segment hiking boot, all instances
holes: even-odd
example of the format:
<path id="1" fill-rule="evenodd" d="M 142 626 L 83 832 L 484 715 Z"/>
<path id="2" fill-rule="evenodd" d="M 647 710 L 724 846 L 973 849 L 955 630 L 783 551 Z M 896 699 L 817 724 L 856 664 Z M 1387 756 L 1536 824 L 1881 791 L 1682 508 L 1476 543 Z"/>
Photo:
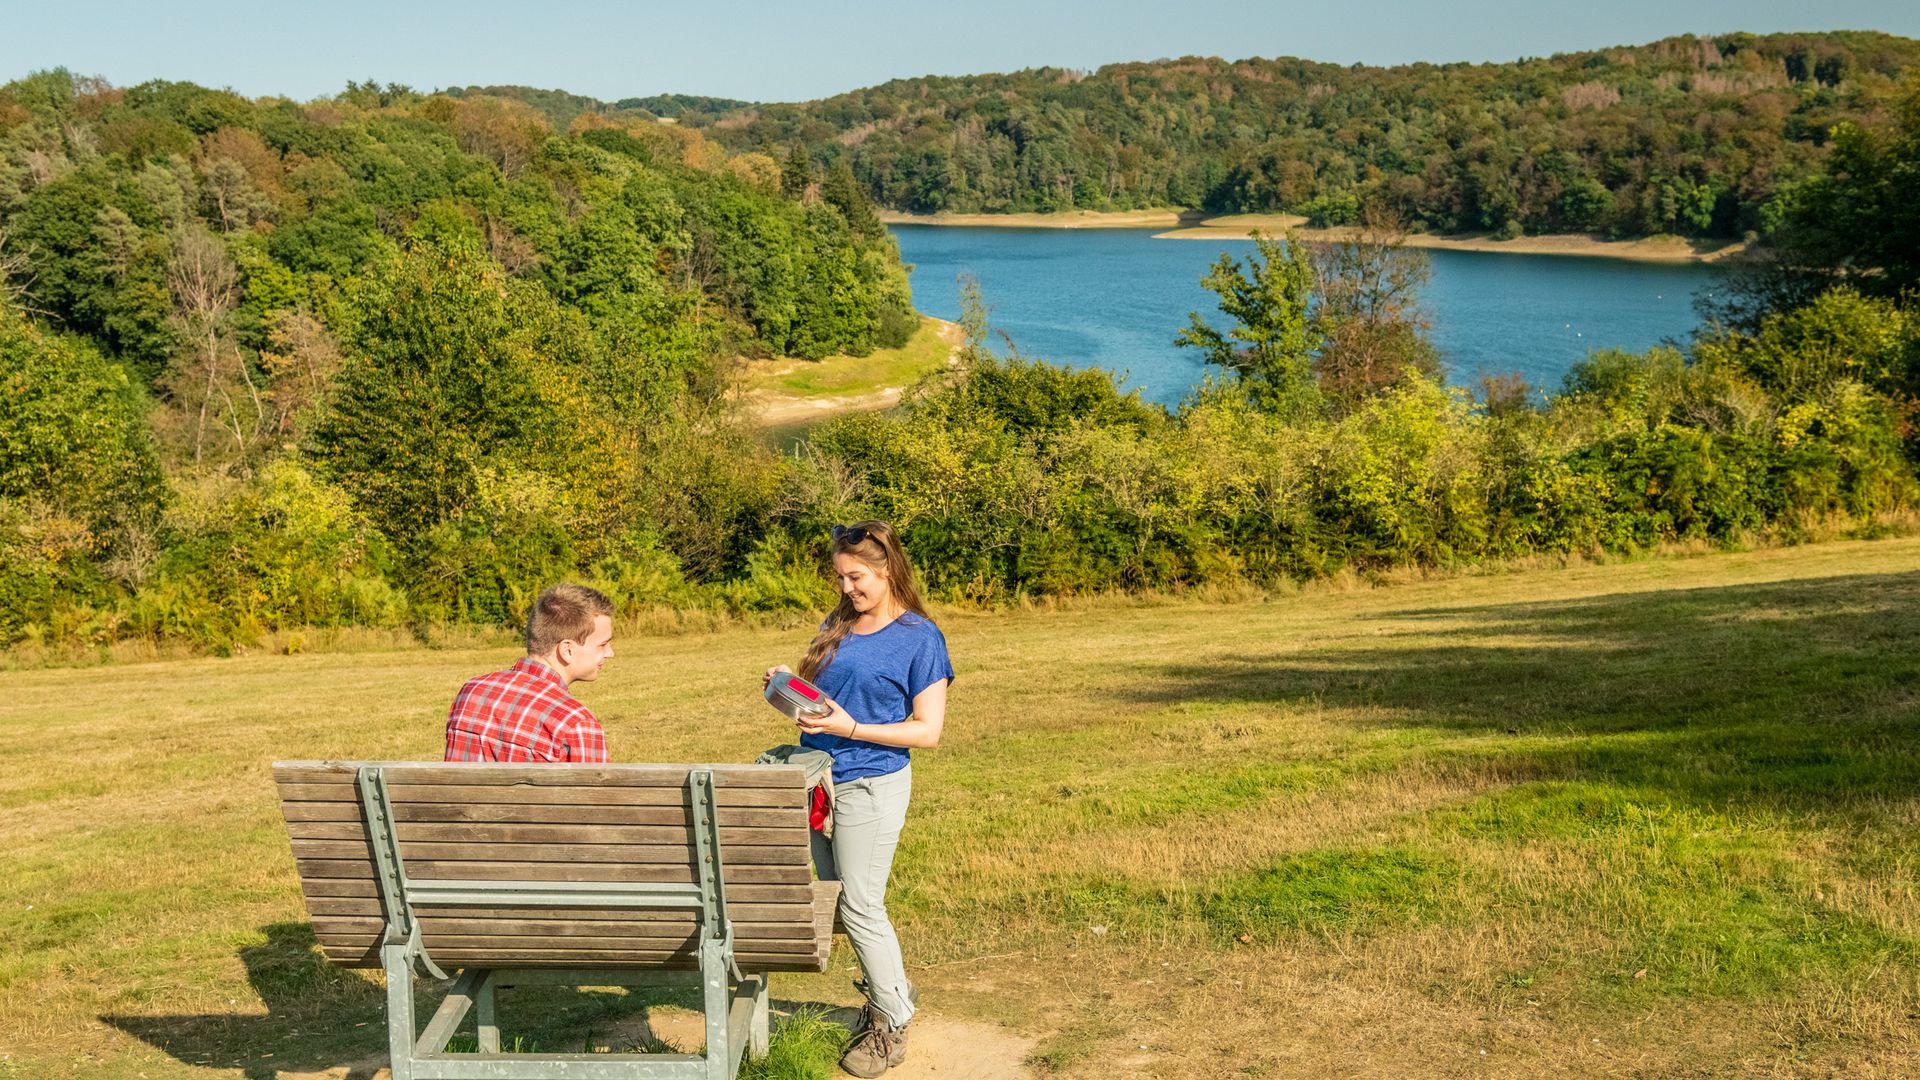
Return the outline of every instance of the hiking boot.
<path id="1" fill-rule="evenodd" d="M 881 1076 L 888 1069 L 904 1062 L 906 1055 L 906 1028 L 896 1028 L 876 1009 L 870 1005 L 862 1011 L 862 1031 L 852 1042 L 840 1061 L 841 1068 L 848 1073 L 864 1080 Z"/>
<path id="2" fill-rule="evenodd" d="M 857 1039 L 868 1027 L 872 1016 L 878 1015 L 878 1011 L 871 1004 L 872 997 L 869 984 L 863 980 L 855 979 L 852 986 L 869 1000 L 856 1018 L 851 1029 L 852 1036 Z M 911 1006 L 917 1010 L 918 999 L 917 986 L 908 980 L 907 998 Z"/>

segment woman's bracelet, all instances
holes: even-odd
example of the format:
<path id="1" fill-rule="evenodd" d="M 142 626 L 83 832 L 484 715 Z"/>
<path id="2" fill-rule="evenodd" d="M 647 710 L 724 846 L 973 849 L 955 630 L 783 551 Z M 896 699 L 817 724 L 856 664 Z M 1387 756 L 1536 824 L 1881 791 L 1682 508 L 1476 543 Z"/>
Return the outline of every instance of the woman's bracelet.
<path id="1" fill-rule="evenodd" d="M 849 739 L 853 739 L 857 738 L 857 732 L 859 727 L 859 723 L 856 719 L 853 723 L 848 736 Z"/>

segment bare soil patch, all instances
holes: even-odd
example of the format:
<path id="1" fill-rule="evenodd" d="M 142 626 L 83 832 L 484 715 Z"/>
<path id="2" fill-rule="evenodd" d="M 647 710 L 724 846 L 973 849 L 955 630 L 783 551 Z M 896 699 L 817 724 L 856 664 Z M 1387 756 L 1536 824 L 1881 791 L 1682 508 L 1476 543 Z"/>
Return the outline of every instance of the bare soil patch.
<path id="1" fill-rule="evenodd" d="M 796 395 L 764 387 L 748 391 L 741 398 L 743 409 L 751 424 L 761 428 L 782 427 L 819 421 L 845 413 L 891 408 L 899 403 L 906 389 L 906 383 L 886 385 L 854 393 Z M 787 359 L 776 361 L 757 362 L 755 378 L 764 382 L 800 369 L 813 361 Z M 937 331 L 939 338 L 947 345 L 945 363 L 951 365 L 964 342 L 964 331 L 957 323 L 941 321 Z M 833 365 L 839 357 L 817 363 Z"/>
<path id="2" fill-rule="evenodd" d="M 1437 235 L 1417 233 L 1406 236 L 1405 245 L 1416 248 L 1532 255 L 1566 255 L 1660 262 L 1716 262 L 1738 254 L 1746 246 L 1739 242 L 1692 240 L 1671 236 L 1616 241 L 1585 234 L 1525 236 L 1509 240 L 1496 239 L 1490 234 Z M 1217 240 L 1244 240 L 1254 228 L 1277 234 L 1293 228 L 1307 242 L 1338 242 L 1354 238 L 1354 228 L 1306 228 L 1304 218 L 1292 215 L 1236 215 L 1156 234 L 1155 239 Z"/>
<path id="3" fill-rule="evenodd" d="M 1035 1073 L 1025 1064 L 1034 1042 L 990 1023 L 939 1015 L 923 1009 L 910 1026 L 907 1062 L 888 1071 L 886 1076 L 900 1080 L 1029 1080 Z M 697 1049 L 704 1039 L 703 1016 L 689 1008 L 661 1007 L 649 1010 L 642 1022 L 649 1030 L 637 1033 L 636 1042 L 650 1035 L 685 1053 Z M 830 1021 L 851 1025 L 857 1011 L 852 1007 L 838 1007 L 829 1014 Z M 775 1006 L 775 1023 L 798 1003 L 786 1002 Z"/>
<path id="4" fill-rule="evenodd" d="M 1197 224 L 1205 218 L 1199 211 L 1168 209 L 1114 212 L 1075 211 L 1058 213 L 915 214 L 885 211 L 880 215 L 883 223 L 898 224 L 988 227 L 1077 229 L 1086 228 L 1169 228 Z"/>

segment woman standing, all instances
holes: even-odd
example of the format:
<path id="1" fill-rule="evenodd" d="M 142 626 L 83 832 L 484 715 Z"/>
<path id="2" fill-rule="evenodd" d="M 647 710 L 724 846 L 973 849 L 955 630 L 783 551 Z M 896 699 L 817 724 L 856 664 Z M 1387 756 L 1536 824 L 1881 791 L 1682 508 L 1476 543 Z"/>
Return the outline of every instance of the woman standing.
<path id="1" fill-rule="evenodd" d="M 833 702 L 832 712 L 816 720 L 801 720 L 802 744 L 833 755 L 834 804 L 832 840 L 813 833 L 813 858 L 820 879 L 841 881 L 840 915 L 864 972 L 867 1003 L 841 1067 L 858 1077 L 876 1077 L 904 1060 L 906 1026 L 914 1014 L 915 994 L 907 978 L 901 950 L 885 906 L 887 880 L 911 794 L 910 749 L 935 747 L 942 732 L 948 685 L 954 676 L 943 635 L 924 610 L 909 562 L 892 527 L 881 521 L 865 521 L 832 530 L 832 559 L 841 597 L 802 659 L 798 674 L 819 686 Z"/>

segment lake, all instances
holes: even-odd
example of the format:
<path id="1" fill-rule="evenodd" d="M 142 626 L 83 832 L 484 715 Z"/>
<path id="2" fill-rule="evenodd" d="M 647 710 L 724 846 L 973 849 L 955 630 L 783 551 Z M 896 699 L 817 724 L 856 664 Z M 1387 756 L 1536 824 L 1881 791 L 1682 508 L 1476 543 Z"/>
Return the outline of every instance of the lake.
<path id="1" fill-rule="evenodd" d="M 1171 340 L 1195 309 L 1225 329 L 1212 295 L 1198 283 L 1223 249 L 1242 259 L 1254 251 L 1251 241 L 1155 240 L 1154 230 L 1108 229 L 1067 230 L 893 225 L 905 261 L 913 265 L 912 283 L 916 308 L 946 319 L 959 317 L 959 275 L 970 274 L 979 280 L 992 328 L 1008 335 L 1022 355 L 1075 367 L 1096 366 L 1120 373 L 1149 400 L 1175 405 L 1207 370 L 1196 351 L 1174 347 Z M 1691 306 L 1694 291 L 1712 288 L 1712 273 L 1703 264 L 1638 262 L 1596 257 L 1504 254 L 1435 250 L 1424 303 L 1451 380 L 1468 385 L 1480 374 L 1518 373 L 1536 388 L 1557 389 L 1565 372 L 1591 350 L 1615 347 L 1636 350 L 1689 335 L 1698 323 Z"/>

